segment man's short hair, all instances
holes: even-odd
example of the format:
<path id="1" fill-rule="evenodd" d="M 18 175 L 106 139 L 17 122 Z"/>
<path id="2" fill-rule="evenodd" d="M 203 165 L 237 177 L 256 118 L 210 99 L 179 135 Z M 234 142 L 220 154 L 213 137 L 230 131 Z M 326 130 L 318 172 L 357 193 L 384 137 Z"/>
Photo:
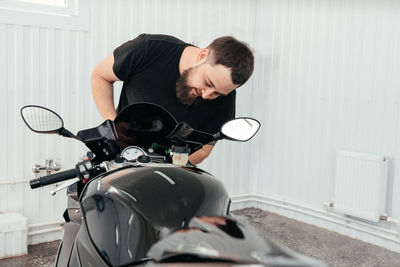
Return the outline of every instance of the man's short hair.
<path id="1" fill-rule="evenodd" d="M 233 83 L 239 86 L 243 85 L 250 77 L 252 75 L 254 67 L 254 57 L 252 52 L 249 48 L 247 44 L 237 40 L 231 36 L 225 36 L 216 39 L 206 48 L 210 50 L 211 64 L 220 64 L 227 67 L 231 69 L 231 74 Z"/>

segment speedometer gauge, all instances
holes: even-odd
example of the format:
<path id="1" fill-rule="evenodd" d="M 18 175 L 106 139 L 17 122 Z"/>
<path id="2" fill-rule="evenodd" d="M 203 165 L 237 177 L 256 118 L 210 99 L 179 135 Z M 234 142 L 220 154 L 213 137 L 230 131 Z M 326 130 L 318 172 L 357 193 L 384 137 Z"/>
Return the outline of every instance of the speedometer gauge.
<path id="1" fill-rule="evenodd" d="M 147 155 L 143 149 L 139 147 L 135 146 L 128 146 L 130 147 L 126 147 L 121 153 L 121 157 L 122 157 L 127 160 L 130 161 L 136 160 L 139 156 L 143 155 Z"/>

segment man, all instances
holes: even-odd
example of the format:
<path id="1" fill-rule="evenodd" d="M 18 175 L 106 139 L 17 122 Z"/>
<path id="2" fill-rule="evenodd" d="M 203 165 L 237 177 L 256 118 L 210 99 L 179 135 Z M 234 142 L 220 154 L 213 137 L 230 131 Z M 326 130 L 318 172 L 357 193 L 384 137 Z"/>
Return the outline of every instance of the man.
<path id="1" fill-rule="evenodd" d="M 254 59 L 251 51 L 246 45 L 229 36 L 216 39 L 207 48 L 203 49 L 191 45 L 171 36 L 142 34 L 136 38 L 122 45 L 95 67 L 92 74 L 92 93 L 97 106 L 104 120 L 113 120 L 118 112 L 128 105 L 137 102 L 149 102 L 157 104 L 168 110 L 177 120 L 186 122 L 195 129 L 211 133 L 216 133 L 224 123 L 235 117 L 235 106 L 236 88 L 244 84 L 250 77 L 253 71 Z M 215 144 L 210 144 L 190 155 L 189 160 L 194 164 L 198 164 L 209 155 Z M 116 112 L 113 101 L 113 85 L 114 81 L 124 81 L 118 107 Z"/>

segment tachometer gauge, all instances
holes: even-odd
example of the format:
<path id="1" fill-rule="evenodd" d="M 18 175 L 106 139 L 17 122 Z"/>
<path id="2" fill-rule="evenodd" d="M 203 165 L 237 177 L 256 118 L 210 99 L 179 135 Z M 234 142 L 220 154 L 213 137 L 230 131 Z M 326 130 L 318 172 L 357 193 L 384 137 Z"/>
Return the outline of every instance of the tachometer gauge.
<path id="1" fill-rule="evenodd" d="M 127 160 L 130 161 L 136 160 L 139 156 L 143 155 L 147 155 L 143 149 L 139 147 L 135 146 L 128 146 L 130 147 L 126 147 L 121 153 L 121 157 L 122 157 Z"/>

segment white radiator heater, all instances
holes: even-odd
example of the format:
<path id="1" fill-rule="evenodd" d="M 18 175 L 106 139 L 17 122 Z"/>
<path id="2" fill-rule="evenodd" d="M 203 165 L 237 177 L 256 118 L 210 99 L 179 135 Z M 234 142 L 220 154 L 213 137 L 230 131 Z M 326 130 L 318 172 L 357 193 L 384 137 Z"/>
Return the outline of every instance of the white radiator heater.
<path id="1" fill-rule="evenodd" d="M 386 158 L 379 155 L 360 153 L 342 150 L 338 150 L 336 160 L 336 168 L 335 187 L 333 203 L 333 208 L 337 211 L 345 214 L 375 222 L 379 220 L 381 216 L 385 214 L 387 186 L 388 168 L 388 162 Z"/>

